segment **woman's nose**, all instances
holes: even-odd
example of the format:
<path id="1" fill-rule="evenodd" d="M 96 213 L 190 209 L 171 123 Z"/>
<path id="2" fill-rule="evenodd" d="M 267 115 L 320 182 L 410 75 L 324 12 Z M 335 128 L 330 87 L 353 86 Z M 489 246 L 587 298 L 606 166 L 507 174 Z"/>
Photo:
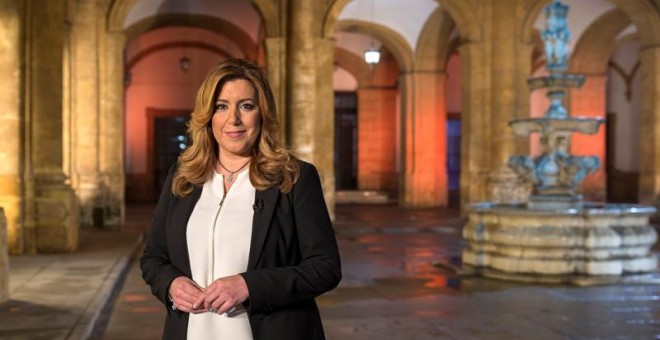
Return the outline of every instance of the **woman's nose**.
<path id="1" fill-rule="evenodd" d="M 236 107 L 230 110 L 229 118 L 229 123 L 233 125 L 239 125 L 241 124 L 240 115 L 240 111 L 238 107 Z"/>

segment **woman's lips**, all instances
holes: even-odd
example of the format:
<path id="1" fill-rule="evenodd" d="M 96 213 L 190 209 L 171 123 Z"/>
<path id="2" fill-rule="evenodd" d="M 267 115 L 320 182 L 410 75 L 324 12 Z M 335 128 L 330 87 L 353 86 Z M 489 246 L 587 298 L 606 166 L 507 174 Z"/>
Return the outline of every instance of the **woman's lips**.
<path id="1" fill-rule="evenodd" d="M 231 132 L 225 132 L 226 135 L 231 138 L 237 138 L 243 136 L 245 133 L 245 131 L 235 131 Z"/>

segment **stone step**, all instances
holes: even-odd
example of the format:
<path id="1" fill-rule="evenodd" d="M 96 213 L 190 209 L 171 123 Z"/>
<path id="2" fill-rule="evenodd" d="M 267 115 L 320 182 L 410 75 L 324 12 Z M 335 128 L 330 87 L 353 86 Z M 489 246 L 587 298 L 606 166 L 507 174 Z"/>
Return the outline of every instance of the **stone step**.
<path id="1" fill-rule="evenodd" d="M 335 198 L 337 204 L 378 204 L 391 203 L 396 201 L 390 198 L 386 191 L 366 190 L 345 190 L 343 191 L 337 191 Z"/>

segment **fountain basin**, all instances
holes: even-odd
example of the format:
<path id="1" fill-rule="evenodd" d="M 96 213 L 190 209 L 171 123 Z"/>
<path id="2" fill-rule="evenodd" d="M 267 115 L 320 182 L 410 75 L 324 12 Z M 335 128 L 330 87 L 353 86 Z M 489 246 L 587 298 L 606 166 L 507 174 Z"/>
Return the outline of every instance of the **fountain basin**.
<path id="1" fill-rule="evenodd" d="M 468 220 L 463 230 L 463 237 L 467 245 L 463 252 L 463 263 L 472 267 L 485 276 L 524 281 L 565 282 L 579 276 L 618 276 L 654 272 L 657 268 L 657 260 L 651 249 L 657 239 L 657 233 L 648 220 L 657 210 L 653 207 L 630 204 L 599 204 L 584 202 L 581 207 L 555 210 L 529 209 L 526 204 L 498 204 L 486 202 L 468 206 Z"/>

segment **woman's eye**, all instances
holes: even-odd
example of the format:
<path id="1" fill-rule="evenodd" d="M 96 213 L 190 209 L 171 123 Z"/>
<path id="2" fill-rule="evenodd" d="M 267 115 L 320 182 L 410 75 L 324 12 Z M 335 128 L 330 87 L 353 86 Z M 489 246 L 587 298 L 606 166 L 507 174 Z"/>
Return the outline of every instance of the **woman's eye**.
<path id="1" fill-rule="evenodd" d="M 251 103 L 243 103 L 241 106 L 242 109 L 248 111 L 250 111 L 255 109 L 255 105 Z"/>
<path id="2" fill-rule="evenodd" d="M 223 103 L 217 103 L 214 107 L 214 111 L 225 110 L 227 107 L 227 105 Z"/>

